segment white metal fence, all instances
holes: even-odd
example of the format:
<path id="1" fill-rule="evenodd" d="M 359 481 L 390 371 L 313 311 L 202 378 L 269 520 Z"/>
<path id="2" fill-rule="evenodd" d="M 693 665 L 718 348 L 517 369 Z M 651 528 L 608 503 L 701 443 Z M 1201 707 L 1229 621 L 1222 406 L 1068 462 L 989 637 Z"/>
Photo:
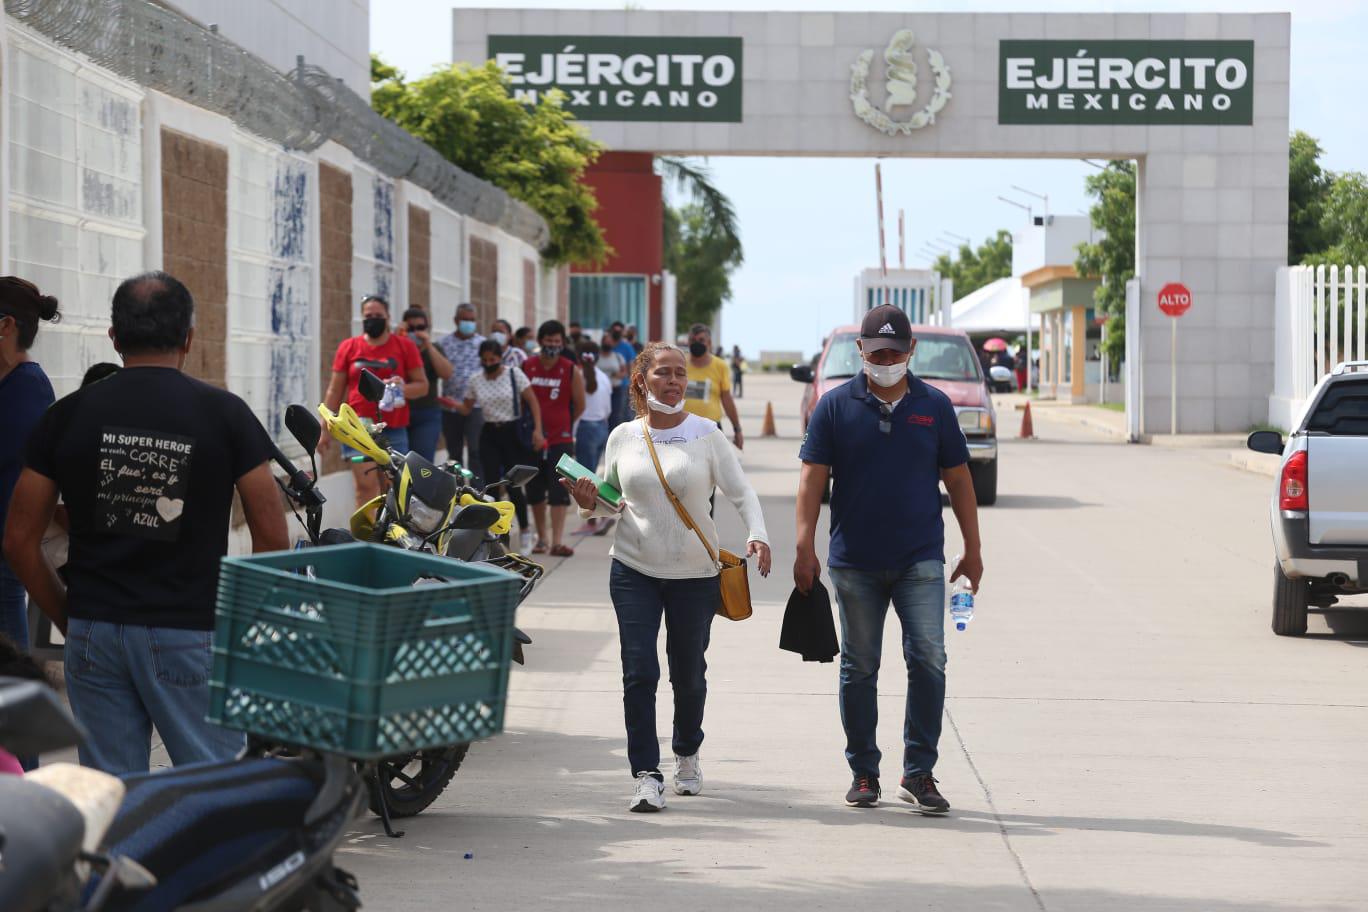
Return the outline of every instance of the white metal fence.
<path id="1" fill-rule="evenodd" d="M 1275 330 L 1275 381 L 1273 394 L 1270 398 L 1270 423 L 1289 430 L 1298 419 L 1300 410 L 1320 379 L 1340 362 L 1368 360 L 1368 266 L 1327 266 L 1284 266 L 1277 275 Z"/>

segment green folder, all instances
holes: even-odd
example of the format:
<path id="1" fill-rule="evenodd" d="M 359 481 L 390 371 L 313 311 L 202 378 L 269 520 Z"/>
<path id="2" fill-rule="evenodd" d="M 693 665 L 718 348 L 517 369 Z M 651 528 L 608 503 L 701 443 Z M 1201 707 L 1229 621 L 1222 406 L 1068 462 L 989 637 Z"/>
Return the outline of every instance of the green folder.
<path id="1" fill-rule="evenodd" d="M 613 512 L 620 512 L 623 508 L 622 493 L 567 454 L 563 454 L 555 467 L 557 474 L 572 480 L 587 478 L 593 481 L 598 491 L 598 499 L 601 504 Z"/>

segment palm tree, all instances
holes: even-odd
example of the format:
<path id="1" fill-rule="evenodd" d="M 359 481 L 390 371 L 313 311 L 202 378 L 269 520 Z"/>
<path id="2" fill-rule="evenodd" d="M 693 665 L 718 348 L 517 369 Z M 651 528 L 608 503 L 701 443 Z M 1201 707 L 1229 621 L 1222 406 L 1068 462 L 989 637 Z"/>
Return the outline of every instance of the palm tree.
<path id="1" fill-rule="evenodd" d="M 657 156 L 655 160 L 664 179 L 672 183 L 681 191 L 686 191 L 707 212 L 709 229 L 714 238 L 723 242 L 723 248 L 738 265 L 742 260 L 742 246 L 738 228 L 736 214 L 730 199 L 712 182 L 711 173 L 706 167 L 695 165 L 686 159 L 670 156 Z"/>

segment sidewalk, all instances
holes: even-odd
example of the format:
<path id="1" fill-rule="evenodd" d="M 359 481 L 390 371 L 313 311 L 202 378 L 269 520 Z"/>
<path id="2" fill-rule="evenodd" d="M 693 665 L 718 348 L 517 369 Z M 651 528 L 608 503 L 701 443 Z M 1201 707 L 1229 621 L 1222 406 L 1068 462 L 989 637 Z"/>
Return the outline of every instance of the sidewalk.
<path id="1" fill-rule="evenodd" d="M 1280 457 L 1251 452 L 1246 446 L 1247 433 L 1234 434 L 1148 434 L 1141 437 L 1139 443 L 1166 448 L 1208 450 L 1219 452 L 1218 460 L 1242 470 L 1271 477 L 1276 476 L 1281 462 Z M 1066 403 L 1058 400 L 1030 399 L 1033 418 L 1064 423 L 1089 430 L 1120 441 L 1129 440 L 1125 412 L 1094 405 Z M 1001 436 L 1015 436 L 1021 420 L 1020 408 L 1029 398 L 1020 394 L 993 396 L 998 411 Z"/>

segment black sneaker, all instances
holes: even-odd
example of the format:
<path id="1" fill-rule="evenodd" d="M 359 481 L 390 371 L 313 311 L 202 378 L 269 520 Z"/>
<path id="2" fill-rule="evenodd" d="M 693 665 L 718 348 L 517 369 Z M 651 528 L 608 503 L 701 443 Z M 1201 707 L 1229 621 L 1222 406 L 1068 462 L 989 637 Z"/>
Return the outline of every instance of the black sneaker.
<path id="1" fill-rule="evenodd" d="M 946 814 L 950 808 L 949 802 L 941 795 L 936 787 L 937 780 L 929 774 L 920 774 L 902 779 L 898 793 L 899 798 L 915 806 L 922 814 L 931 815 Z"/>
<path id="2" fill-rule="evenodd" d="M 857 775 L 854 779 L 845 799 L 847 804 L 852 807 L 869 808 L 875 807 L 878 803 L 880 795 L 879 778 L 865 775 Z"/>

